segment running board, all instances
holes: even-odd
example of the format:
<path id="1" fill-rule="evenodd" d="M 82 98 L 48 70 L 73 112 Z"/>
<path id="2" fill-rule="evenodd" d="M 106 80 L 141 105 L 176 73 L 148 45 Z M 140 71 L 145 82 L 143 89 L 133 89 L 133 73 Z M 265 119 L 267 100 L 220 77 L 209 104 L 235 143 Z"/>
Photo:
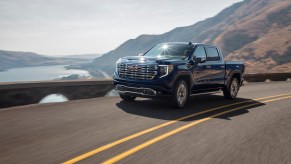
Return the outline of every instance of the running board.
<path id="1" fill-rule="evenodd" d="M 221 91 L 216 91 L 214 92 L 210 92 L 200 93 L 190 94 L 190 96 L 195 96 L 202 95 L 206 95 L 219 93 L 223 92 Z"/>

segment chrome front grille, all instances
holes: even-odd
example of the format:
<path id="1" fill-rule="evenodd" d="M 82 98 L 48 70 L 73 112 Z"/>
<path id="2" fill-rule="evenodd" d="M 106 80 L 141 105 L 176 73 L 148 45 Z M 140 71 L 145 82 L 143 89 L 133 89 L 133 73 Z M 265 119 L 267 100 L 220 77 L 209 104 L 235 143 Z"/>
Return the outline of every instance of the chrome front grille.
<path id="1" fill-rule="evenodd" d="M 118 67 L 118 73 L 121 78 L 136 79 L 144 79 L 149 80 L 154 78 L 157 74 L 157 66 L 155 65 L 143 65 L 125 64 L 119 64 Z"/>

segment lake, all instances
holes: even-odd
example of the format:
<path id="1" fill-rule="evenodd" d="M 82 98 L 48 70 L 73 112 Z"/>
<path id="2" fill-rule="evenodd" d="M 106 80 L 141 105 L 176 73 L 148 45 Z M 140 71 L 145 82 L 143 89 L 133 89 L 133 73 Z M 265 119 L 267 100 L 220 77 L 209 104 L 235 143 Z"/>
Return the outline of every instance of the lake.
<path id="1" fill-rule="evenodd" d="M 71 75 L 76 74 L 80 76 L 92 77 L 89 72 L 84 70 L 70 69 L 68 71 L 65 67 L 68 65 L 54 65 L 52 66 L 41 66 L 27 67 L 23 67 L 10 69 L 6 70 L 8 71 L 0 72 L 0 82 L 6 82 L 27 81 L 36 81 L 47 80 L 51 80 L 62 77 Z M 42 99 L 40 102 L 41 103 L 61 102 L 68 101 L 68 99 L 64 96 L 60 94 L 51 94 Z M 111 91 L 105 96 L 117 96 L 116 91 Z M 106 72 L 99 70 L 98 71 L 106 78 L 110 77 Z"/>
<path id="2" fill-rule="evenodd" d="M 90 73 L 89 72 L 84 70 L 70 69 L 68 70 L 64 67 L 68 65 L 53 65 L 51 66 L 41 66 L 27 67 L 23 67 L 10 69 L 6 70 L 8 71 L 0 72 L 0 82 L 5 82 L 24 81 L 35 81 L 48 80 L 52 80 L 58 78 L 75 74 L 82 76 L 86 76 L 90 77 Z"/>

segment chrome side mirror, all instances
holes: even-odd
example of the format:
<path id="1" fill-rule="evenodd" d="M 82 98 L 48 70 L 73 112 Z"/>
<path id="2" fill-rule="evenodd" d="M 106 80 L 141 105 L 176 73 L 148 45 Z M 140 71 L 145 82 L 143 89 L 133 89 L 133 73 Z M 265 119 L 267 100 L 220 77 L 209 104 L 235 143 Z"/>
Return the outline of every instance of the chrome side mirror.
<path id="1" fill-rule="evenodd" d="M 201 57 L 200 59 L 200 63 L 205 63 L 206 61 L 206 57 Z"/>
<path id="2" fill-rule="evenodd" d="M 195 62 L 201 63 L 205 63 L 206 61 L 206 57 L 195 57 Z"/>

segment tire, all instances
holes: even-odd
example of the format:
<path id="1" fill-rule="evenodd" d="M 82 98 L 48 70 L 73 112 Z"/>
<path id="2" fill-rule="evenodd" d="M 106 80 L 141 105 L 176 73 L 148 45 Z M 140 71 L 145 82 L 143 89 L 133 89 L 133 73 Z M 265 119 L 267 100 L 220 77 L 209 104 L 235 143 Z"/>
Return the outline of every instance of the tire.
<path id="1" fill-rule="evenodd" d="M 173 106 L 176 108 L 180 108 L 180 109 L 185 107 L 187 105 L 189 97 L 189 88 L 187 84 L 184 80 L 180 80 L 176 82 L 174 88 L 174 93 L 172 97 Z"/>
<path id="2" fill-rule="evenodd" d="M 240 86 L 237 78 L 235 77 L 233 77 L 228 85 L 223 91 L 224 97 L 227 99 L 235 99 L 238 93 Z"/>
<path id="3" fill-rule="evenodd" d="M 137 98 L 135 96 L 131 96 L 122 94 L 120 94 L 121 99 L 126 100 L 124 101 L 129 101 L 130 102 L 135 100 Z"/>

